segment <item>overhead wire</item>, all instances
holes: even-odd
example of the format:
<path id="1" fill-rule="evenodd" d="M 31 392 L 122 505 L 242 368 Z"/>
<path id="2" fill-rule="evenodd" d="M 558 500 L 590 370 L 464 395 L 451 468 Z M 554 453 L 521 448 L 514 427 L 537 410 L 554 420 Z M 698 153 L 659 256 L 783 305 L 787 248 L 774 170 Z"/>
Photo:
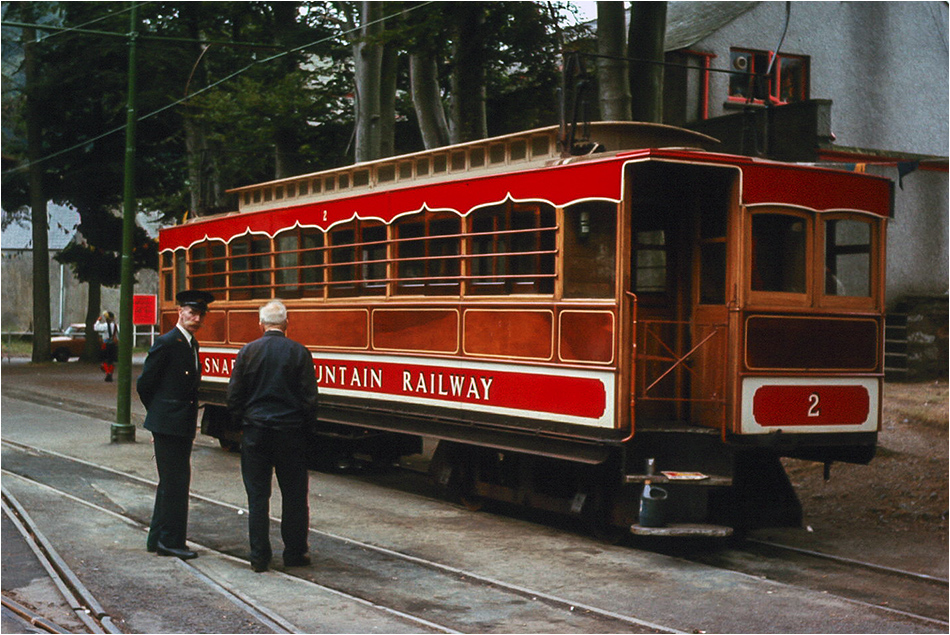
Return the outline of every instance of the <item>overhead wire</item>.
<path id="1" fill-rule="evenodd" d="M 353 28 L 345 30 L 281 52 L 259 60 L 255 60 L 238 70 L 196 91 L 153 111 L 140 116 L 135 121 L 139 123 L 178 106 L 195 97 L 211 90 L 231 80 L 256 66 L 274 61 L 290 55 L 302 52 L 306 49 L 358 31 L 363 28 L 384 22 L 389 19 L 404 15 L 433 3 L 436 0 L 431 0 L 411 6 L 394 13 Z M 4 176 L 29 169 L 32 165 L 44 162 L 86 146 L 109 136 L 125 130 L 127 123 L 71 146 L 40 158 L 35 162 L 28 162 L 1 173 Z M 39 29 L 43 25 L 34 25 Z"/>

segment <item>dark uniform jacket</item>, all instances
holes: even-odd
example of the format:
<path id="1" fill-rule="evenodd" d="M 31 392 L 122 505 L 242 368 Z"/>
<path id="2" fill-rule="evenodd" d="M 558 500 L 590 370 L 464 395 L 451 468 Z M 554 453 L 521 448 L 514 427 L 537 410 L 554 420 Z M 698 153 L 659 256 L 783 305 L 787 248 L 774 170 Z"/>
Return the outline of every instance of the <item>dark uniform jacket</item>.
<path id="1" fill-rule="evenodd" d="M 154 433 L 195 438 L 198 405 L 197 392 L 200 375 L 193 349 L 178 326 L 157 338 L 148 353 L 143 370 L 137 382 L 137 391 L 148 412 L 143 426 Z"/>
<path id="2" fill-rule="evenodd" d="M 239 353 L 233 368 L 228 390 L 228 408 L 234 418 L 244 424 L 267 428 L 283 428 L 298 427 L 313 420 L 316 415 L 318 393 L 312 355 L 304 346 L 288 338 L 280 330 L 268 330 L 260 338 L 244 346 Z"/>

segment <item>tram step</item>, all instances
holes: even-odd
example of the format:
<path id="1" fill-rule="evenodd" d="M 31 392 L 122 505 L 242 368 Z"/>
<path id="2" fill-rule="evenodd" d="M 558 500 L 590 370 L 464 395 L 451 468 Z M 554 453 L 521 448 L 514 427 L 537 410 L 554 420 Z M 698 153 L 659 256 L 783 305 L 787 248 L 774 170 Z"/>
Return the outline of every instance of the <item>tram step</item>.
<path id="1" fill-rule="evenodd" d="M 635 535 L 646 536 L 671 537 L 692 537 L 725 538 L 733 535 L 733 528 L 719 525 L 692 523 L 684 523 L 680 524 L 670 524 L 663 527 L 644 527 L 638 524 L 631 525 L 630 532 Z"/>
<path id="2" fill-rule="evenodd" d="M 677 476 L 667 476 L 661 473 L 655 474 L 629 474 L 625 475 L 625 484 L 631 484 L 644 483 L 649 481 L 653 484 L 676 484 L 693 486 L 716 487 L 727 487 L 733 484 L 732 478 L 727 476 L 710 475 L 695 473 L 677 473 Z"/>

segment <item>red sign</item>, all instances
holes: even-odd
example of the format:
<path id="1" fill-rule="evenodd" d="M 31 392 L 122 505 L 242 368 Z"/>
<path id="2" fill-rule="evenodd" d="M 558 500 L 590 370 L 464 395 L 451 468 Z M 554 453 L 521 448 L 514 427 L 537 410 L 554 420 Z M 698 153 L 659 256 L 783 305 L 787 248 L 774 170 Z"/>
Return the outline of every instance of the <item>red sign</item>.
<path id="1" fill-rule="evenodd" d="M 861 425 L 867 422 L 870 411 L 870 397 L 866 387 L 858 385 L 768 385 L 757 388 L 753 400 L 753 417 L 760 426 L 776 427 L 789 426 Z"/>
<path id="2" fill-rule="evenodd" d="M 148 326 L 155 325 L 158 320 L 158 310 L 157 295 L 133 294 L 133 324 L 136 326 Z"/>
<path id="3" fill-rule="evenodd" d="M 463 404 L 592 419 L 601 419 L 607 411 L 607 393 L 602 379 L 565 374 L 531 373 L 483 368 L 465 368 L 382 361 L 315 359 L 314 364 L 319 387 L 366 394 L 386 395 L 403 400 L 433 400 L 458 405 Z M 237 353 L 202 353 L 203 378 L 229 378 Z"/>

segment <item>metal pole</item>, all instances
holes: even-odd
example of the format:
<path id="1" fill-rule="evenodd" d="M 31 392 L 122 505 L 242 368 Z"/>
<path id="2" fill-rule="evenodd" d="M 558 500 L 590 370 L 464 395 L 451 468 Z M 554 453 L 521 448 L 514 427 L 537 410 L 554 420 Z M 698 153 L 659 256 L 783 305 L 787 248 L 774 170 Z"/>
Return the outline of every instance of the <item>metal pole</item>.
<path id="1" fill-rule="evenodd" d="M 124 189 L 122 249 L 121 260 L 121 287 L 119 321 L 120 335 L 117 370 L 117 411 L 116 420 L 111 429 L 111 443 L 135 442 L 135 428 L 131 421 L 131 360 L 134 341 L 132 311 L 133 307 L 133 260 L 132 256 L 136 206 L 134 181 L 135 176 L 136 126 L 137 115 L 136 106 L 137 62 L 137 5 L 133 0 L 130 17 L 126 144 L 124 170 Z"/>

